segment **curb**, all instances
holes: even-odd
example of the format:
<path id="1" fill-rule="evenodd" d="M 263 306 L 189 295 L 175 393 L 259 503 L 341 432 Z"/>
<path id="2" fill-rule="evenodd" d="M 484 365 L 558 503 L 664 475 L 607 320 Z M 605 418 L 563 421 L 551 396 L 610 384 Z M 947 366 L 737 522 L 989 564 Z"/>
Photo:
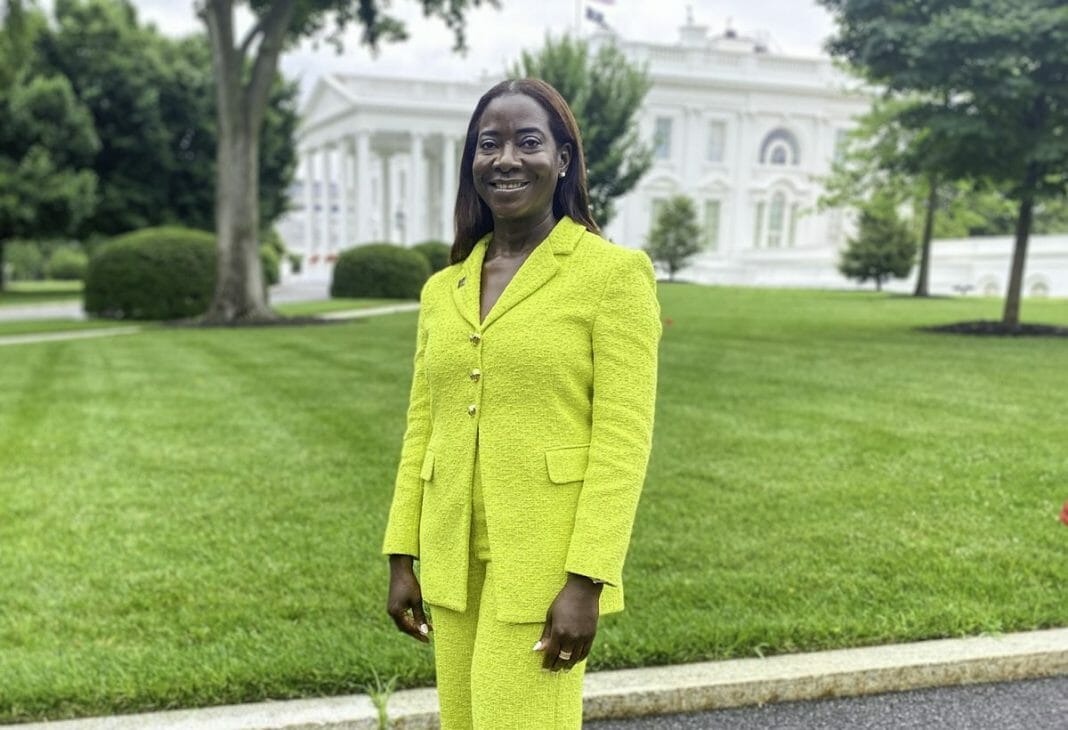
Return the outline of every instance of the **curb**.
<path id="1" fill-rule="evenodd" d="M 584 680 L 584 720 L 616 719 L 672 713 L 693 712 L 776 702 L 865 695 L 930 687 L 1017 680 L 1068 674 L 1068 628 L 996 636 L 943 640 L 834 651 L 590 673 Z M 368 695 L 272 702 L 125 716 L 11 726 L 26 730 L 256 730 L 378 730 L 377 711 Z M 436 689 L 424 688 L 397 692 L 389 700 L 390 727 L 399 730 L 429 730 L 438 728 Z"/>
<path id="2" fill-rule="evenodd" d="M 314 315 L 321 319 L 334 320 L 345 320 L 362 318 L 395 313 L 414 311 L 418 310 L 420 305 L 417 301 L 411 303 L 407 303 L 332 312 Z"/>

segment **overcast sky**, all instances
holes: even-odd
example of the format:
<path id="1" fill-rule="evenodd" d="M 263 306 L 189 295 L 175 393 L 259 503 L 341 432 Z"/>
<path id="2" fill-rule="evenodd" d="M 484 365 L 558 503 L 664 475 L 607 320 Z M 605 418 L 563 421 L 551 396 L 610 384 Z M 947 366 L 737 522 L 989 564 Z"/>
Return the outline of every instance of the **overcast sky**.
<path id="1" fill-rule="evenodd" d="M 289 77 L 299 77 L 306 94 L 318 76 L 329 71 L 441 78 L 475 78 L 483 72 L 500 73 L 523 49 L 539 47 L 547 31 L 557 34 L 575 27 L 576 0 L 501 0 L 501 10 L 484 7 L 470 12 L 468 22 L 468 44 L 470 49 L 465 57 L 451 53 L 452 37 L 441 23 L 424 19 L 415 0 L 393 0 L 393 11 L 407 22 L 411 39 L 405 43 L 383 49 L 376 59 L 358 43 L 358 33 L 350 31 L 342 56 L 323 43 L 317 50 L 309 42 L 282 55 L 282 71 Z M 596 0 L 586 0 L 586 4 L 605 14 L 606 21 L 625 38 L 650 41 L 675 42 L 678 27 L 686 21 L 687 7 L 692 7 L 695 22 L 715 33 L 723 32 L 728 23 L 742 35 L 768 31 L 774 49 L 791 54 L 810 56 L 820 54 L 822 42 L 833 30 L 829 15 L 812 0 L 615 0 L 610 4 Z M 155 23 L 163 33 L 175 35 L 201 31 L 203 26 L 193 13 L 193 0 L 133 0 L 142 20 Z M 594 25 L 583 20 L 583 32 L 590 32 Z"/>

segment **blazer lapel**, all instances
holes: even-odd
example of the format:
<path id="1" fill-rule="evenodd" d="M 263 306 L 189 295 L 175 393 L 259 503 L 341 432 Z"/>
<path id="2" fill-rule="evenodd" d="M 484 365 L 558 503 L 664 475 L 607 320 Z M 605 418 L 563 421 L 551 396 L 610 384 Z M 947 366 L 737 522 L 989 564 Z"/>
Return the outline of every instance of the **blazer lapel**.
<path id="1" fill-rule="evenodd" d="M 570 254 L 578 240 L 585 231 L 583 226 L 574 222 L 570 217 L 564 216 L 554 227 L 545 241 L 541 242 L 528 256 L 506 287 L 482 323 L 482 327 L 486 328 L 499 319 L 512 308 L 535 292 L 557 274 L 561 267 L 558 255 Z"/>
<path id="2" fill-rule="evenodd" d="M 486 250 L 491 234 L 487 234 L 475 244 L 460 270 L 460 274 L 452 285 L 452 294 L 455 305 L 465 320 L 475 329 L 479 329 L 481 278 L 481 270 Z"/>

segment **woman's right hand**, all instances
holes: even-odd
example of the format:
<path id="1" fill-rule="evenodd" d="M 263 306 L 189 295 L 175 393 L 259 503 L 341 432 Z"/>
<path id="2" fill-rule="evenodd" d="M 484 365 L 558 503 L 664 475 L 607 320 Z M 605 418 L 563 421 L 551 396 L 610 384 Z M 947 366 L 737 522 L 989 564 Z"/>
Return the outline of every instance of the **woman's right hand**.
<path id="1" fill-rule="evenodd" d="M 424 612 L 420 586 L 413 569 L 413 557 L 408 555 L 390 555 L 390 582 L 387 611 L 401 631 L 424 643 L 429 643 L 428 632 L 434 628 L 427 620 Z"/>

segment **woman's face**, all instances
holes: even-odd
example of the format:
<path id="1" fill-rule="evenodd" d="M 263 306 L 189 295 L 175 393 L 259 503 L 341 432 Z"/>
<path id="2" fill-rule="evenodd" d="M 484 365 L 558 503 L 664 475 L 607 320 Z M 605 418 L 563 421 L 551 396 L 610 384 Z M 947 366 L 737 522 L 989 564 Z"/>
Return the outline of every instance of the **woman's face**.
<path id="1" fill-rule="evenodd" d="M 551 213 L 555 189 L 561 173 L 567 170 L 571 153 L 570 144 L 558 146 L 551 133 L 549 113 L 537 102 L 527 95 L 515 93 L 497 97 L 488 104 L 479 120 L 472 169 L 476 191 L 492 212 L 495 221 L 521 221 L 527 219 L 535 221 Z"/>

